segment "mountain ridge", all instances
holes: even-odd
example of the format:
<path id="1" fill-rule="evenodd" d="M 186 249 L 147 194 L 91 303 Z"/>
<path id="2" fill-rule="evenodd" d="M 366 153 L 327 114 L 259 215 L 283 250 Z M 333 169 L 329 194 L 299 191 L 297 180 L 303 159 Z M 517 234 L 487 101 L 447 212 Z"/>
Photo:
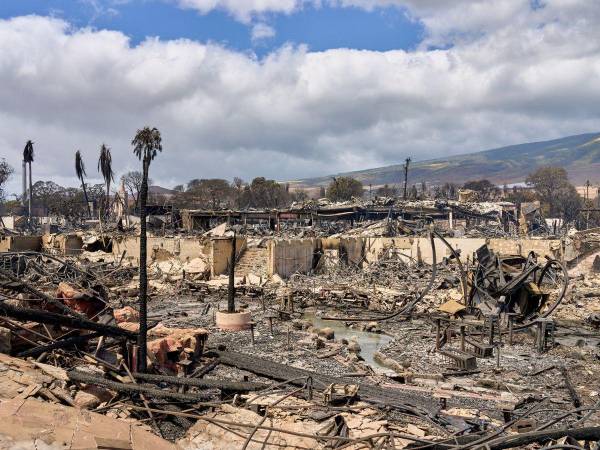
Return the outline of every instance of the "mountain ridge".
<path id="1" fill-rule="evenodd" d="M 567 171 L 572 182 L 576 184 L 582 184 L 588 179 L 593 182 L 600 181 L 600 132 L 568 136 L 556 139 L 517 144 L 443 158 L 439 158 L 412 162 L 409 168 L 409 184 L 425 181 L 431 184 L 442 184 L 446 182 L 461 184 L 467 181 L 485 178 L 499 185 L 523 182 L 527 175 L 539 167 L 549 165 L 564 167 Z M 314 187 L 328 184 L 333 176 L 351 176 L 358 179 L 365 185 L 402 184 L 404 175 L 403 163 L 341 173 L 320 177 L 314 177 L 290 181 L 295 187 Z"/>

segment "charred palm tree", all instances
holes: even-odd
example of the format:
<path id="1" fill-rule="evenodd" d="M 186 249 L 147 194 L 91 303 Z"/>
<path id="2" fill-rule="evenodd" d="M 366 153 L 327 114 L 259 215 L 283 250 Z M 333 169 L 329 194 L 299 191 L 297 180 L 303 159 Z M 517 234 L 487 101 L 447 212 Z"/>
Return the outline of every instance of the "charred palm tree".
<path id="1" fill-rule="evenodd" d="M 80 150 L 77 150 L 75 156 L 75 166 L 77 178 L 81 181 L 82 188 L 86 204 L 88 214 L 88 218 L 91 218 L 91 212 L 85 183 L 84 178 L 86 174 L 84 163 L 81 154 Z"/>
<path id="2" fill-rule="evenodd" d="M 98 162 L 98 171 L 101 173 L 105 183 L 106 189 L 105 209 L 104 214 L 107 218 L 109 214 L 110 198 L 110 184 L 114 179 L 114 174 L 112 168 L 112 158 L 110 149 L 103 143 L 100 150 L 100 154 Z"/>
<path id="3" fill-rule="evenodd" d="M 34 160 L 34 155 L 33 142 L 30 140 L 28 140 L 24 148 L 23 155 L 23 162 L 28 165 L 29 177 L 28 200 L 28 220 L 31 225 L 32 211 L 32 163 Z"/>
<path id="4" fill-rule="evenodd" d="M 140 204 L 140 222 L 141 226 L 140 239 L 140 252 L 139 273 L 140 277 L 139 300 L 139 313 L 140 319 L 138 339 L 139 355 L 139 365 L 138 370 L 145 373 L 147 366 L 147 265 L 147 258 L 146 209 L 148 193 L 148 180 L 150 163 L 162 149 L 162 141 L 160 131 L 156 128 L 143 127 L 145 128 L 138 130 L 132 142 L 134 149 L 134 153 L 143 163 L 142 181 L 139 198 Z"/>

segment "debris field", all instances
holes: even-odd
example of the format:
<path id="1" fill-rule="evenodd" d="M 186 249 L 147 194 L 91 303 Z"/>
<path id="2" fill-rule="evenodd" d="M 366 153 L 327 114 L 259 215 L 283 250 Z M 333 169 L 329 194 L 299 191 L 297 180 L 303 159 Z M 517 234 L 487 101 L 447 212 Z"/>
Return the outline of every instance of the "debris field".
<path id="1" fill-rule="evenodd" d="M 222 223 L 206 232 L 192 229 L 169 233 L 157 229 L 148 239 L 149 281 L 147 372 L 138 372 L 139 241 L 134 230 L 74 230 L 33 240 L 31 235 L 5 234 L 0 251 L 0 448 L 237 449 L 407 449 L 600 448 L 600 229 L 556 237 L 547 231 L 525 237 L 490 217 L 490 213 L 462 208 L 471 219 L 458 233 L 456 224 L 388 217 L 345 226 L 284 224 L 275 233 L 266 228 Z"/>

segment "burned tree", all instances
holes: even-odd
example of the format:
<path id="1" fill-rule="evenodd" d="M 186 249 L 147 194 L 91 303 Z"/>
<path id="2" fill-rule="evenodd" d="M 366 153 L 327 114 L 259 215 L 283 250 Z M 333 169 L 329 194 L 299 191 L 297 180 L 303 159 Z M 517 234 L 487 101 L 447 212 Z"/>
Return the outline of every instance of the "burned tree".
<path id="1" fill-rule="evenodd" d="M 141 372 L 146 372 L 147 358 L 147 286 L 148 282 L 147 275 L 147 239 L 146 206 L 148 194 L 148 185 L 149 169 L 151 161 L 156 157 L 157 153 L 162 151 L 162 139 L 159 130 L 156 128 L 143 127 L 145 128 L 138 130 L 132 142 L 134 149 L 134 153 L 142 162 L 143 169 L 142 174 L 142 181 L 140 195 L 140 222 L 141 226 L 140 235 L 140 269 L 139 308 L 140 320 L 139 327 L 138 344 L 140 352 L 139 359 L 139 366 L 138 370 Z"/>
<path id="2" fill-rule="evenodd" d="M 107 217 L 109 213 L 110 197 L 110 184 L 114 179 L 114 173 L 112 169 L 112 158 L 110 149 L 104 144 L 102 144 L 98 163 L 98 171 L 101 173 L 105 183 L 106 189 L 105 208 L 104 215 Z"/>
<path id="3" fill-rule="evenodd" d="M 77 150 L 75 156 L 75 167 L 77 178 L 80 180 L 86 204 L 87 211 L 88 213 L 88 217 L 91 218 L 91 211 L 90 209 L 86 186 L 84 179 L 86 175 L 85 166 L 81 154 L 80 150 Z"/>
<path id="4" fill-rule="evenodd" d="M 32 212 L 32 163 L 34 160 L 34 155 L 33 142 L 30 140 L 28 140 L 25 146 L 23 153 L 23 161 L 24 177 L 24 181 L 27 177 L 25 170 L 25 166 L 28 165 L 28 170 L 29 174 L 28 179 L 29 186 L 28 193 L 28 216 L 29 222 L 31 222 Z M 25 187 L 25 181 L 24 183 L 24 189 Z"/>
<path id="5" fill-rule="evenodd" d="M 0 159 L 0 202 L 4 197 L 3 185 L 8 181 L 14 170 L 13 169 L 4 159 Z"/>

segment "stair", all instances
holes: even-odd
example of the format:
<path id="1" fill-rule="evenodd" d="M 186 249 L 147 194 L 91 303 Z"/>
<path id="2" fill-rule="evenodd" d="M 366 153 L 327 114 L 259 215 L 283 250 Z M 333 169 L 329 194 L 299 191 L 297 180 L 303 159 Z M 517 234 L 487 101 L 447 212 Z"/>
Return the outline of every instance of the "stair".
<path id="1" fill-rule="evenodd" d="M 251 273 L 261 277 L 266 277 L 267 273 L 268 255 L 266 248 L 254 247 L 246 249 L 236 264 L 236 277 L 246 276 Z"/>

